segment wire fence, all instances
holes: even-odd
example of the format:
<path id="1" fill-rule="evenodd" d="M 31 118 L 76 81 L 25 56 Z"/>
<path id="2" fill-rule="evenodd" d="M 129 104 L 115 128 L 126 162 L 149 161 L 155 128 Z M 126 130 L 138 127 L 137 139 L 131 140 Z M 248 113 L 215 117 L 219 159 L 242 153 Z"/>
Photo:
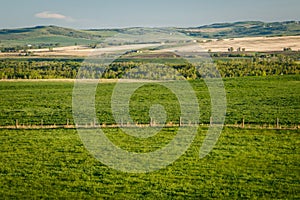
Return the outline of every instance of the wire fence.
<path id="1" fill-rule="evenodd" d="M 42 119 L 39 124 L 19 124 L 18 120 L 15 120 L 15 124 L 13 125 L 0 126 L 0 129 L 61 129 L 61 128 L 65 129 L 86 128 L 90 129 L 91 128 L 115 128 L 120 127 L 124 128 L 149 127 L 188 127 L 195 126 L 204 127 L 217 126 L 221 126 L 222 124 L 216 124 L 210 117 L 210 123 L 202 123 L 184 122 L 180 118 L 179 123 L 169 122 L 164 124 L 160 124 L 151 119 L 149 123 L 134 123 L 124 122 L 112 124 L 113 123 L 107 124 L 103 123 L 99 125 L 95 119 L 89 123 L 81 124 L 70 124 L 68 118 L 65 124 L 44 124 Z M 231 124 L 223 124 L 223 126 L 226 127 L 242 128 L 249 129 L 300 129 L 300 124 L 280 124 L 279 119 L 280 118 L 276 118 L 276 123 L 250 123 L 245 122 L 245 118 L 241 120 L 241 123 Z"/>

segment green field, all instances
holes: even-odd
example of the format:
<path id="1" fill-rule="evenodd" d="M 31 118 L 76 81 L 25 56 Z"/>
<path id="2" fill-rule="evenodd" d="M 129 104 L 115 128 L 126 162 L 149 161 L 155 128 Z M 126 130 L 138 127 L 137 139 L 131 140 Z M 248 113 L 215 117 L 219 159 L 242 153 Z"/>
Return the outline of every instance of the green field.
<path id="1" fill-rule="evenodd" d="M 258 130 L 230 129 L 226 128 L 222 134 L 217 144 L 211 153 L 203 159 L 199 159 L 199 149 L 205 134 L 205 129 L 199 129 L 198 134 L 191 146 L 185 154 L 172 164 L 161 170 L 146 174 L 126 173 L 116 171 L 105 166 L 91 156 L 84 147 L 75 130 L 58 129 L 54 130 L 0 130 L 0 141 L 1 147 L 0 160 L 0 199 L 57 198 L 78 198 L 97 199 L 102 198 L 125 199 L 135 199 L 140 198 L 151 199 L 155 198 L 164 199 L 205 198 L 248 199 L 300 199 L 300 193 L 299 166 L 300 168 L 299 130 Z M 116 129 L 109 129 L 107 135 L 116 145 L 131 151 L 148 150 L 153 150 L 153 146 L 147 146 L 146 140 L 142 147 L 134 141 L 119 140 L 121 132 Z M 168 128 L 163 131 L 164 136 L 161 140 L 170 140 L 174 134 L 174 128 Z"/>
<path id="2" fill-rule="evenodd" d="M 241 123 L 243 117 L 246 123 L 262 125 L 274 125 L 278 117 L 281 124 L 291 126 L 299 125 L 300 113 L 300 86 L 299 88 L 300 78 L 299 74 L 294 76 L 277 76 L 225 78 L 224 82 L 227 98 L 227 105 L 226 124 L 232 124 Z M 0 81 L 0 88 L 1 103 L 0 108 L 0 126 L 10 125 L 14 125 L 17 118 L 19 125 L 40 124 L 42 119 L 44 124 L 66 124 L 67 118 L 73 125 L 72 114 L 72 97 L 73 83 L 61 81 Z M 167 89 L 157 84 L 146 84 L 135 92 L 132 97 L 130 103 L 131 113 L 136 122 L 141 123 L 149 123 L 148 109 L 155 100 L 165 106 L 168 113 L 168 122 L 172 121 L 178 123 L 180 117 L 178 102 L 174 94 Z M 111 97 L 115 84 L 111 83 L 100 83 L 97 88 L 96 102 L 97 114 L 100 123 L 111 124 L 115 122 L 111 113 Z M 190 82 L 199 100 L 200 112 L 200 123 L 209 123 L 210 113 L 210 99 L 208 91 L 204 81 L 195 80 Z"/>
<path id="3" fill-rule="evenodd" d="M 262 129 L 232 128 L 225 127 L 214 149 L 203 159 L 199 159 L 199 151 L 208 129 L 200 125 L 195 139 L 186 152 L 177 160 L 165 168 L 150 173 L 127 173 L 114 170 L 97 160 L 87 151 L 75 129 L 0 129 L 0 199 L 54 198 L 71 199 L 77 198 L 92 199 L 112 198 L 117 199 L 200 199 L 222 198 L 229 199 L 300 199 L 300 150 L 299 129 L 284 129 L 286 127 L 292 128 L 299 125 L 300 113 L 300 98 L 300 75 L 284 75 L 282 76 L 248 77 L 224 78 L 227 100 L 226 124 L 239 124 L 244 117 L 246 124 L 275 126 L 277 117 L 283 129 Z M 68 119 L 70 124 L 74 124 L 72 114 L 72 94 L 74 83 L 70 81 L 32 80 L 14 80 L 12 81 L 0 81 L 0 126 L 14 125 L 17 118 L 19 125 L 65 124 Z M 147 83 L 134 92 L 129 102 L 132 118 L 139 123 L 149 123 L 149 109 L 152 104 L 161 103 L 167 112 L 167 122 L 178 123 L 180 115 L 179 108 L 180 106 L 174 93 L 157 83 Z M 177 132 L 178 127 L 165 127 L 155 136 L 144 139 L 125 136 L 119 128 L 103 128 L 106 135 L 116 146 L 131 152 L 144 153 L 151 152 L 161 148 L 172 140 Z M 99 123 L 111 124 L 115 123 L 111 109 L 111 96 L 116 83 L 107 83 L 98 84 L 96 96 L 96 110 Z M 207 88 L 203 80 L 194 80 L 190 82 L 195 91 L 200 106 L 200 123 L 208 124 L 210 116 L 210 100 Z"/>

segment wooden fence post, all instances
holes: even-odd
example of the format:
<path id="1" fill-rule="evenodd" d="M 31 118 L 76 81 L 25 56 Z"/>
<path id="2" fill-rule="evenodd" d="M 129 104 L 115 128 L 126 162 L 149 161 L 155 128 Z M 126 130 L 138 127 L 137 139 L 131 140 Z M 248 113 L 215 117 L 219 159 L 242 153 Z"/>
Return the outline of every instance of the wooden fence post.
<path id="1" fill-rule="evenodd" d="M 210 118 L 210 126 L 214 125 L 213 124 L 213 120 L 211 116 Z"/>
<path id="2" fill-rule="evenodd" d="M 276 128 L 279 129 L 279 118 L 277 116 L 276 123 Z"/>
<path id="3" fill-rule="evenodd" d="M 17 118 L 15 124 L 16 128 L 18 128 L 18 120 Z"/>
<path id="4" fill-rule="evenodd" d="M 242 128 L 244 128 L 244 117 L 242 120 Z"/>

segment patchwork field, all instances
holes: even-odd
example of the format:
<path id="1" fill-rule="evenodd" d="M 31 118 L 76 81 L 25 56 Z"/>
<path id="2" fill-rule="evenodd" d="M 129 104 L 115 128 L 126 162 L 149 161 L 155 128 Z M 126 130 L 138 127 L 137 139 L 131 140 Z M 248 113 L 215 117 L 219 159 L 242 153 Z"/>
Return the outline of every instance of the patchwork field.
<path id="1" fill-rule="evenodd" d="M 204 49 L 209 50 L 209 49 L 214 52 L 223 52 L 228 50 L 228 48 L 233 47 L 234 50 L 237 50 L 239 48 L 245 48 L 246 51 L 260 52 L 277 51 L 281 51 L 285 48 L 290 48 L 296 51 L 300 49 L 300 36 L 286 36 L 282 37 L 253 37 L 235 38 L 219 40 L 215 40 L 207 41 L 199 45 Z"/>
<path id="2" fill-rule="evenodd" d="M 290 48 L 296 51 L 300 49 L 300 36 L 281 36 L 279 37 L 245 37 L 239 38 L 217 39 L 200 39 L 194 38 L 197 43 L 193 43 L 179 48 L 167 48 L 161 51 L 172 51 L 176 49 L 177 51 L 190 52 L 200 52 L 209 50 L 213 52 L 224 52 L 228 51 L 228 48 L 232 47 L 235 52 L 239 48 L 242 50 L 244 47 L 245 51 L 256 52 L 264 52 L 281 51 L 285 48 Z M 155 46 L 161 46 L 157 44 L 149 44 L 140 44 L 126 45 L 114 46 L 100 47 L 95 49 L 91 48 L 86 45 L 71 46 L 59 47 L 36 49 L 30 49 L 27 51 L 31 52 L 33 57 L 41 56 L 42 57 L 68 57 L 72 56 L 81 57 L 86 57 L 97 52 L 98 54 L 107 53 L 115 51 L 126 51 L 134 49 L 138 49 L 149 48 Z M 0 57 L 18 57 L 21 55 L 26 55 L 19 52 L 10 53 L 4 52 L 0 52 Z"/>

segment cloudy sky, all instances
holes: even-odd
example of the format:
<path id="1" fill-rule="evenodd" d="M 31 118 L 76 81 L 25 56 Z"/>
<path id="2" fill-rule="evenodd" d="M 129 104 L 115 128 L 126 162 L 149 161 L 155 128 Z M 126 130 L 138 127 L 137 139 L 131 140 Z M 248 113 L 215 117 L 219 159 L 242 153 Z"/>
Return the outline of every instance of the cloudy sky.
<path id="1" fill-rule="evenodd" d="M 273 21 L 300 20 L 300 0 L 294 0 L 222 0 L 136 0 L 49 0 L 28 0 L 24 1 L 16 0 L 0 0 L 1 4 L 0 9 L 0 29 L 6 28 L 27 27 L 39 25 L 53 25 L 85 29 L 88 28 L 112 28 L 142 26 L 147 27 L 163 27 L 168 26 L 185 27 L 198 26 L 212 23 L 242 21 L 246 20 Z"/>

